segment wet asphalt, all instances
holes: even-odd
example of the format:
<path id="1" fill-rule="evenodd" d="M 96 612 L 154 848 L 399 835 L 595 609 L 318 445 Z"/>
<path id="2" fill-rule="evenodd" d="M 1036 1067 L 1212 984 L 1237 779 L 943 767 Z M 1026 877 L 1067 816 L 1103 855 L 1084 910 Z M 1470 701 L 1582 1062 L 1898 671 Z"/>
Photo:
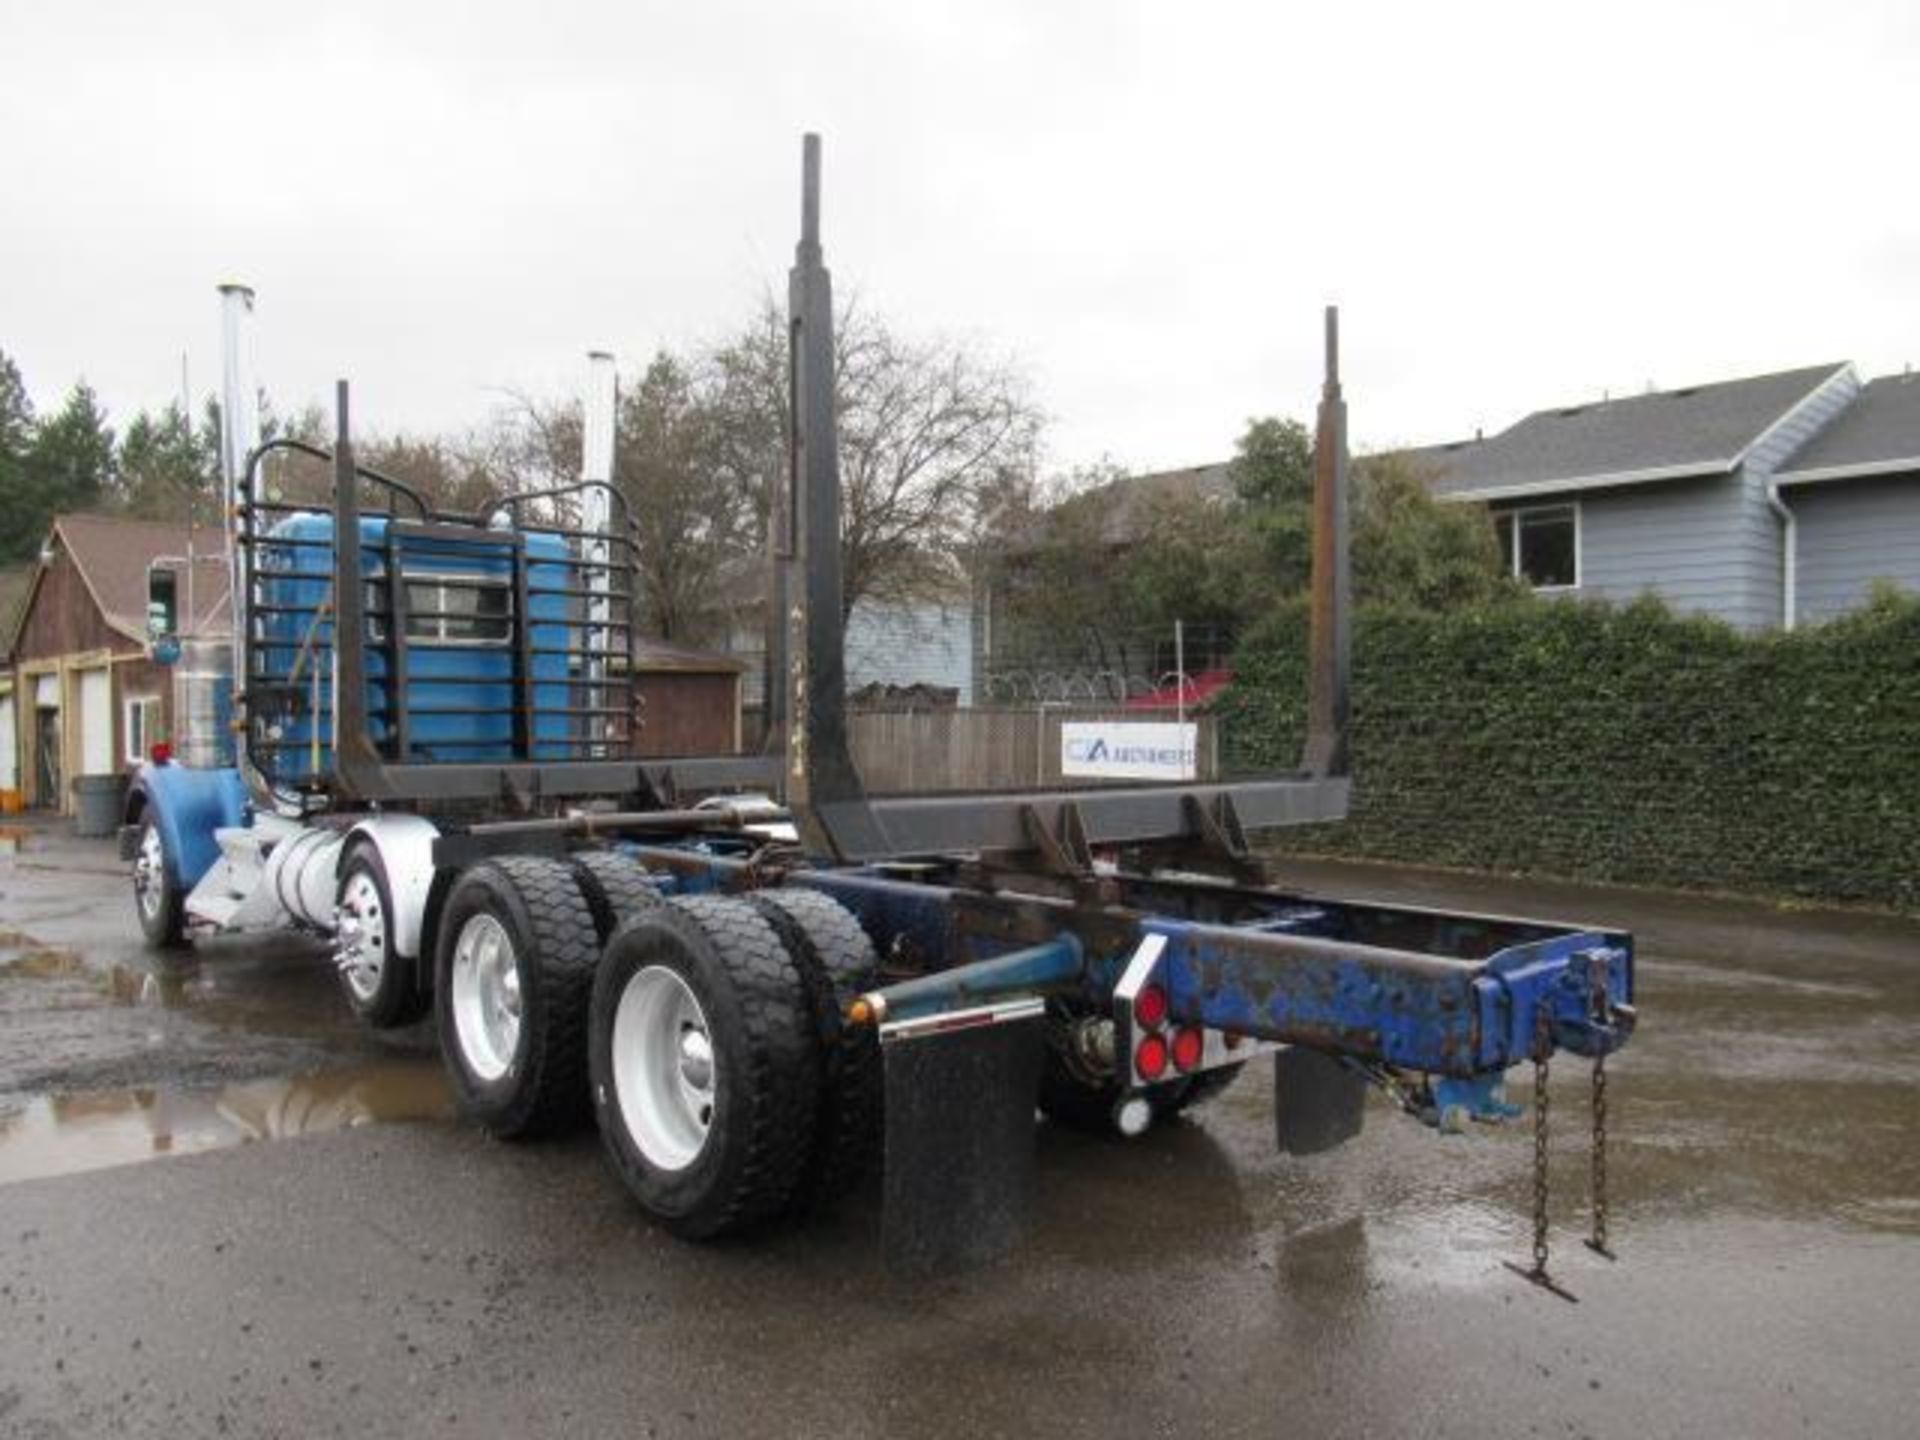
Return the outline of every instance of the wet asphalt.
<path id="1" fill-rule="evenodd" d="M 207 944 L 192 965 L 157 972 L 139 945 L 125 883 L 107 848 L 37 833 L 0 866 L 0 1435 L 501 1435 L 1914 1436 L 1920 1424 L 1920 923 L 1724 901 L 1354 866 L 1283 864 L 1283 880 L 1326 893 L 1581 919 L 1637 932 L 1642 1030 L 1610 1070 L 1614 1265 L 1586 1252 L 1585 1067 L 1555 1065 L 1554 1267 L 1579 1304 L 1534 1290 L 1500 1264 L 1525 1255 L 1529 1130 L 1523 1125 L 1442 1138 L 1375 1102 L 1362 1137 L 1338 1152 L 1302 1161 L 1273 1153 L 1263 1078 L 1249 1074 L 1210 1109 L 1123 1146 L 1041 1128 L 1033 1235 L 1012 1262 L 959 1280 L 901 1282 L 880 1266 L 873 1202 L 740 1243 L 693 1247 L 654 1228 L 629 1205 L 588 1136 L 529 1146 L 498 1145 L 450 1118 L 427 1035 L 369 1036 L 352 1026 L 316 948 L 292 941 Z"/>

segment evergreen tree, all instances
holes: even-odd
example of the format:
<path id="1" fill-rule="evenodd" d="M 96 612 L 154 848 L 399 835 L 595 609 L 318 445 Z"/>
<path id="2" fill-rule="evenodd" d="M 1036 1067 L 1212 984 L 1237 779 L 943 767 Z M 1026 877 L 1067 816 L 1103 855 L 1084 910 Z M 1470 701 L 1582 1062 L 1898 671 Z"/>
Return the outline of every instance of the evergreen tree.
<path id="1" fill-rule="evenodd" d="M 172 404 L 156 418 L 143 411 L 129 423 L 120 443 L 118 458 L 118 498 L 122 509 L 141 518 L 186 520 L 190 513 L 203 521 L 211 518 L 211 507 L 218 494 L 218 465 L 217 426 L 203 425 L 197 434 L 178 405 Z"/>
<path id="2" fill-rule="evenodd" d="M 32 556 L 43 537 L 32 523 L 35 499 L 27 462 L 33 440 L 34 426 L 33 409 L 17 366 L 4 352 L 0 352 L 0 566 Z"/>
<path id="3" fill-rule="evenodd" d="M 31 486 L 44 513 L 39 527 L 43 530 L 55 514 L 94 509 L 112 493 L 116 469 L 113 433 L 92 389 L 83 381 L 76 384 L 60 410 L 37 426 L 27 462 Z"/>

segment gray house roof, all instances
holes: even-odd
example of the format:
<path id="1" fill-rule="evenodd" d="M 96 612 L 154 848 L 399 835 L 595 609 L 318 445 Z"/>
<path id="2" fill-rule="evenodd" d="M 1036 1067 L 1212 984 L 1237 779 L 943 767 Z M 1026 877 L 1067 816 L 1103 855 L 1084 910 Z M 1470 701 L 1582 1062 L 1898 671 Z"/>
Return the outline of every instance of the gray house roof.
<path id="1" fill-rule="evenodd" d="M 1403 464 L 1415 475 L 1430 482 L 1437 494 L 1445 489 L 1440 482 L 1472 458 L 1472 453 L 1488 443 L 1484 437 L 1476 435 L 1469 438 L 1420 446 L 1409 446 L 1361 455 L 1359 459 L 1390 458 Z"/>
<path id="2" fill-rule="evenodd" d="M 1920 375 L 1909 373 L 1878 378 L 1865 385 L 1850 407 L 1791 458 L 1775 477 L 1782 483 L 1834 480 L 1920 469 Z"/>
<path id="3" fill-rule="evenodd" d="M 1432 447 L 1431 458 L 1445 468 L 1433 485 L 1435 495 L 1455 500 L 1484 500 L 1612 486 L 1731 471 L 1753 447 L 1844 366 L 1832 364 L 1537 411 L 1487 441 L 1454 447 Z"/>
<path id="4" fill-rule="evenodd" d="M 1207 500 L 1228 500 L 1234 494 L 1231 461 L 1123 477 L 1078 498 L 1099 508 L 1101 538 L 1111 543 L 1123 543 L 1140 538 L 1153 519 L 1154 507 L 1167 501 L 1191 497 Z"/>

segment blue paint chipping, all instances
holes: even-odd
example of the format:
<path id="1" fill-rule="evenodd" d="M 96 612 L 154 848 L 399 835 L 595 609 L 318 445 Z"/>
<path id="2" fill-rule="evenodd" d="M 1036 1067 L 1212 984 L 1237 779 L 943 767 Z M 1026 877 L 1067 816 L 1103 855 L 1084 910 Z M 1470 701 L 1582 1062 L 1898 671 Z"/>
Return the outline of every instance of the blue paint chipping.
<path id="1" fill-rule="evenodd" d="M 1610 1053 L 1625 1044 L 1634 1026 L 1632 944 L 1624 934 L 1542 923 L 1273 896 L 1240 925 L 1150 915 L 1137 919 L 1124 946 L 1076 941 L 1071 962 L 1052 945 L 1075 939 L 1074 918 L 1064 911 L 1055 940 L 1034 946 L 954 932 L 955 891 L 857 869 L 798 871 L 791 881 L 823 891 L 849 907 L 873 936 L 888 936 L 929 973 L 903 987 L 919 1016 L 979 1003 L 987 984 L 996 996 L 1077 994 L 1097 1007 L 1109 1004 L 1124 963 L 1148 934 L 1166 941 L 1159 972 L 1174 1020 L 1296 1045 L 1464 1082 L 1449 1102 L 1482 1119 L 1504 1114 L 1491 1080 L 1534 1054 L 1537 1014 L 1545 1010 L 1551 1048 L 1588 1057 Z M 702 867 L 674 866 L 681 890 L 722 888 L 739 863 L 715 857 Z"/>

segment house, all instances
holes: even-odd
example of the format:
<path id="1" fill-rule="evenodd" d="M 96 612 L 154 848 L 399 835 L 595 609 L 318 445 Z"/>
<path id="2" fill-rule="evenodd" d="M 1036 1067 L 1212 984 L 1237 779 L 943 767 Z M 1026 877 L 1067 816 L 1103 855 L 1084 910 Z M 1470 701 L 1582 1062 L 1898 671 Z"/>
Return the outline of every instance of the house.
<path id="1" fill-rule="evenodd" d="M 915 598 L 878 599 L 864 596 L 854 603 L 842 635 L 848 693 L 875 687 L 927 685 L 956 691 L 961 705 L 975 704 L 974 617 L 972 604 L 964 584 L 955 581 Z M 766 573 L 764 560 L 749 556 L 724 569 L 712 589 L 714 594 L 729 597 L 706 618 L 705 629 L 720 640 L 720 649 L 744 664 L 743 697 L 749 734 L 757 734 L 764 715 L 766 643 L 764 626 Z"/>
<path id="2" fill-rule="evenodd" d="M 1911 372 L 1872 380 L 1842 414 L 1794 454 L 1774 477 L 1786 531 L 1785 608 L 1787 623 L 1820 621 L 1860 606 L 1877 579 L 1920 593 L 1920 376 Z"/>
<path id="3" fill-rule="evenodd" d="M 180 602 L 190 635 L 223 632 L 227 625 L 227 573 L 219 532 L 172 523 L 78 514 L 56 518 L 9 631 L 0 635 L 0 792 L 20 805 L 71 812 L 73 776 L 121 773 L 144 757 L 150 745 L 175 733 L 174 699 L 170 671 L 149 659 L 147 648 L 148 569 L 161 560 L 182 572 Z M 193 585 L 184 583 L 191 550 Z"/>
<path id="4" fill-rule="evenodd" d="M 1832 364 L 1537 411 L 1492 437 L 1427 455 L 1434 493 L 1445 501 L 1487 504 L 1512 571 L 1539 591 L 1626 601 L 1653 592 L 1679 610 L 1714 615 L 1748 631 L 1779 625 L 1785 620 L 1783 524 L 1774 500 L 1775 476 L 1788 461 L 1854 403 L 1861 387 L 1851 364 Z"/>
<path id="5" fill-rule="evenodd" d="M 872 686 L 925 686 L 954 691 L 961 706 L 974 704 L 972 630 L 972 609 L 963 591 L 913 600 L 880 601 L 865 599 L 856 602 L 846 621 L 844 644 L 847 685 L 850 692 Z"/>
<path id="6" fill-rule="evenodd" d="M 1494 435 L 1392 452 L 1447 502 L 1487 506 L 1509 568 L 1539 593 L 1625 601 L 1652 593 L 1682 612 L 1712 615 L 1750 631 L 1826 619 L 1862 604 L 1877 579 L 1920 591 L 1920 379 L 1905 373 L 1862 383 L 1852 364 L 1835 363 L 1539 410 Z M 1224 466 L 1206 466 L 1133 478 L 1115 497 L 1179 492 L 1204 497 L 1219 492 Z"/>
<path id="7" fill-rule="evenodd" d="M 1537 591 L 1620 600 L 1655 593 L 1680 611 L 1713 615 L 1749 631 L 1829 618 L 1861 604 L 1877 578 L 1920 590 L 1920 384 L 1910 375 L 1887 376 L 1863 386 L 1851 364 L 1832 364 L 1535 412 L 1496 436 L 1417 452 L 1435 494 L 1446 501 L 1485 503 L 1494 517 L 1506 562 Z"/>

